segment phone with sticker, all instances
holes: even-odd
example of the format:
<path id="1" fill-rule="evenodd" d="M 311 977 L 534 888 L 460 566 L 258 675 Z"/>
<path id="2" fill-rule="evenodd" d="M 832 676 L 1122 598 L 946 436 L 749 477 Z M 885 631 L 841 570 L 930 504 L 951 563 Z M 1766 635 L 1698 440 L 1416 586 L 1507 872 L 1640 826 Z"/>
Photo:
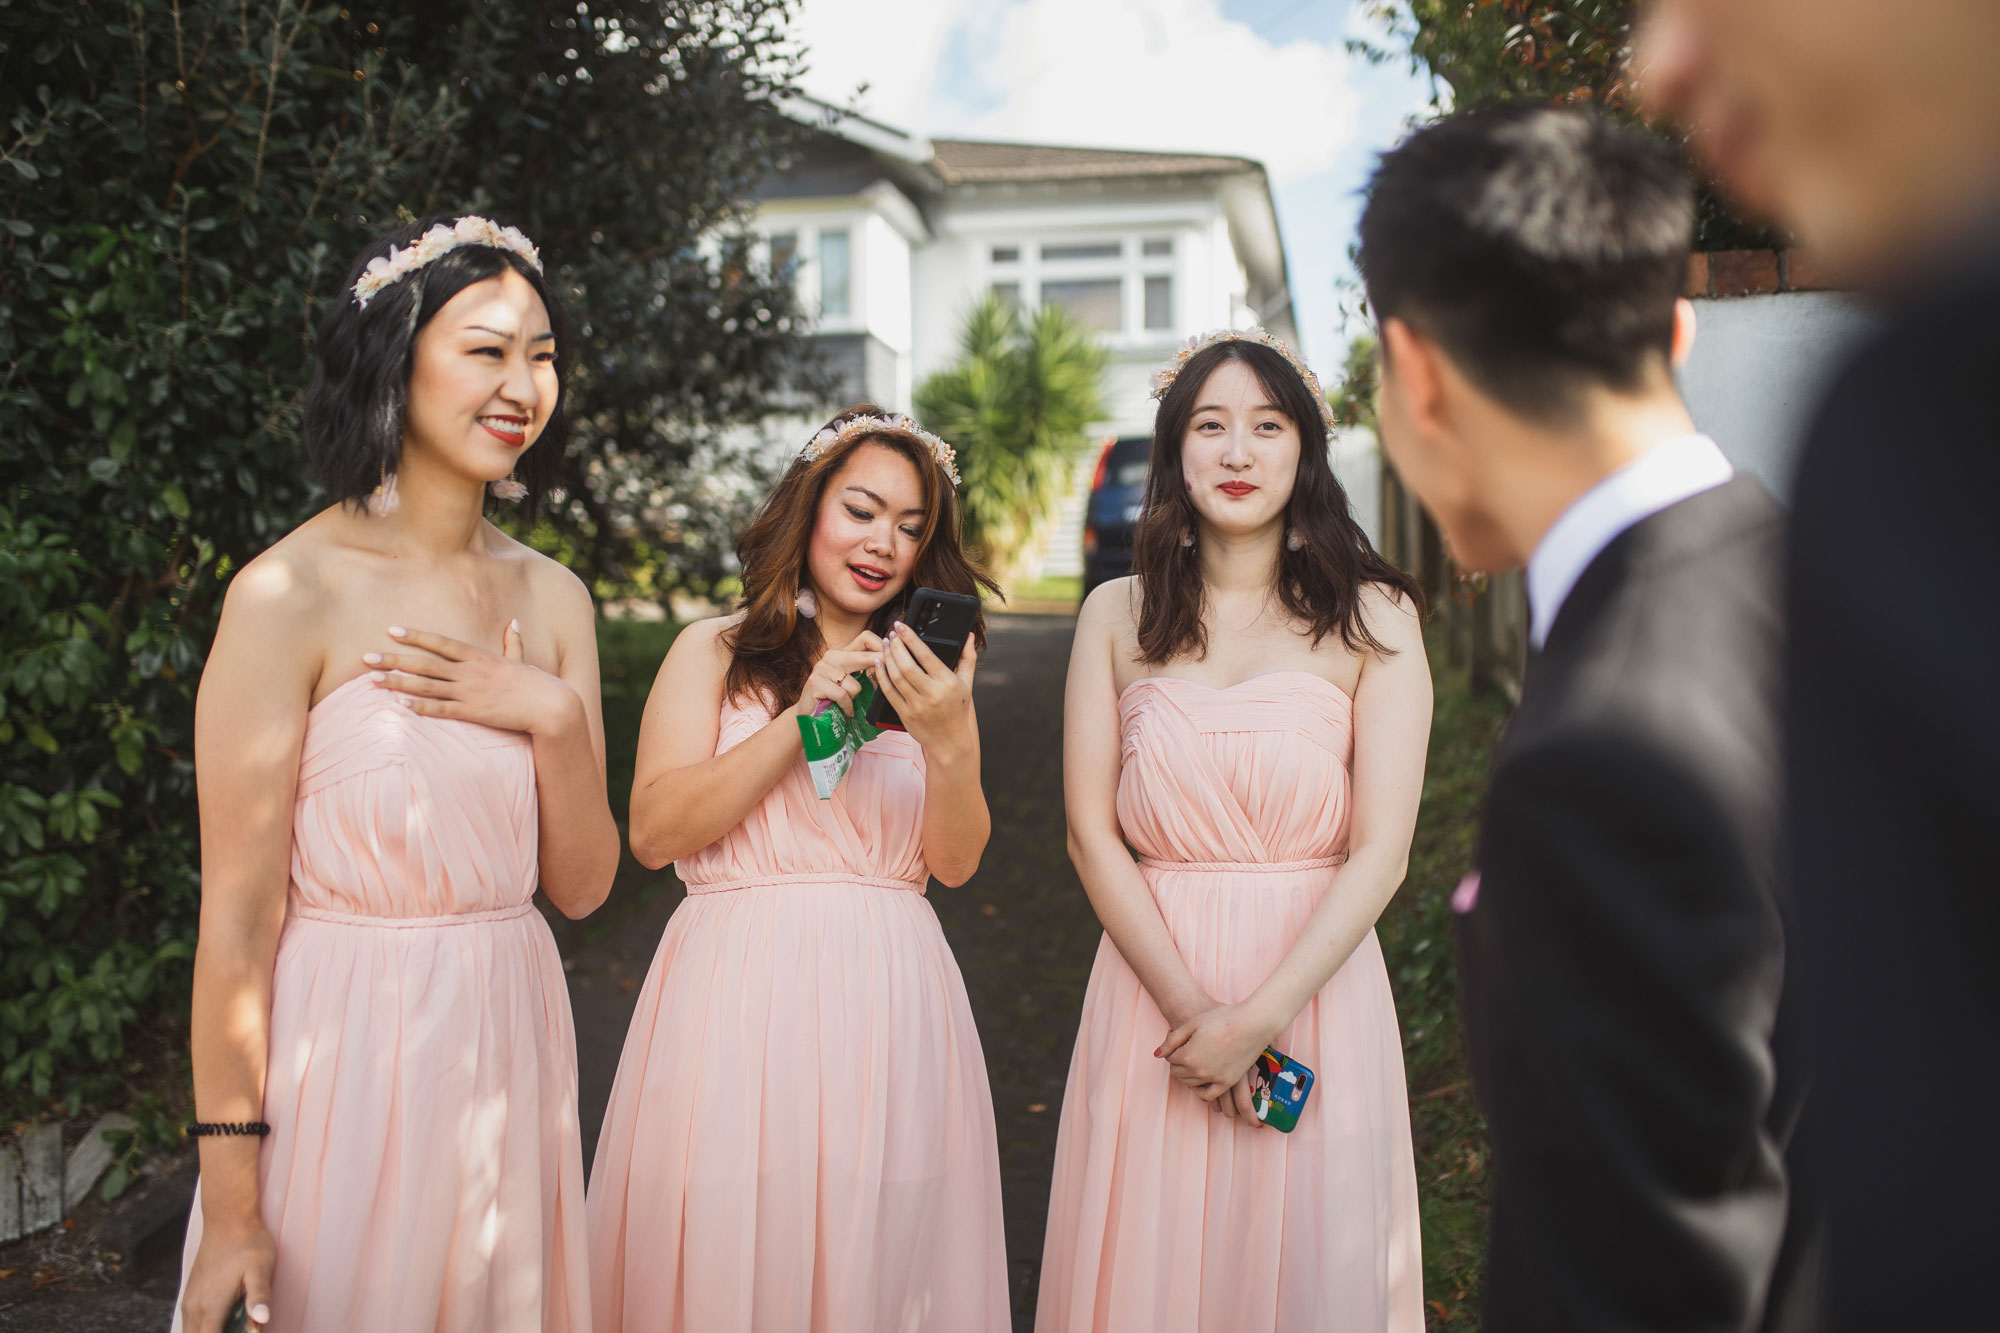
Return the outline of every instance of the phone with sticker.
<path id="1" fill-rule="evenodd" d="M 1296 1128 L 1314 1081 L 1313 1071 L 1274 1048 L 1268 1046 L 1257 1058 L 1251 1069 L 1253 1112 L 1258 1120 L 1287 1134 Z"/>

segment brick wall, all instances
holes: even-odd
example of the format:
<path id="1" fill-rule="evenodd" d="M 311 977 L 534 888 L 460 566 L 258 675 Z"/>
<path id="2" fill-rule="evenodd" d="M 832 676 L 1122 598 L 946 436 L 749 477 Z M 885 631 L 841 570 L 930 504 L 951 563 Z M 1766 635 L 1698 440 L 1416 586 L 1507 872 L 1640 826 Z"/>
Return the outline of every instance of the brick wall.
<path id="1" fill-rule="evenodd" d="M 1796 247 L 1784 250 L 1738 250 L 1693 254 L 1683 295 L 1691 299 L 1769 294 L 1782 292 L 1841 290 L 1840 285 L 1828 279 L 1813 251 Z"/>

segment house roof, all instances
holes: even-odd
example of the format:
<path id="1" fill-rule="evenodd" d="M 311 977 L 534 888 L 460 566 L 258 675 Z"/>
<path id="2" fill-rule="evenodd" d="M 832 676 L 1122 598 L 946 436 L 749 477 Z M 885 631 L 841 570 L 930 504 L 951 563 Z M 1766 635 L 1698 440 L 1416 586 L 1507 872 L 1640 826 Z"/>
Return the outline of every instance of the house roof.
<path id="1" fill-rule="evenodd" d="M 1150 151 L 1095 149 L 933 138 L 931 166 L 945 185 L 997 182 L 1049 181 L 1070 179 L 1228 174 L 1262 170 L 1260 164 L 1248 158 Z"/>

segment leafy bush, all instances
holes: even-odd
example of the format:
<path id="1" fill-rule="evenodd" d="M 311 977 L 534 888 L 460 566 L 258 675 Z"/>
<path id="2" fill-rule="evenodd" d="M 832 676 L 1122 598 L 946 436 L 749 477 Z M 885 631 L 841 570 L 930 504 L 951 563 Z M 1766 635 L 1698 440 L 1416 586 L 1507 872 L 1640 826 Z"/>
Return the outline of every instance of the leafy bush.
<path id="1" fill-rule="evenodd" d="M 1366 0 L 1368 13 L 1384 25 L 1414 70 L 1425 70 L 1450 90 L 1450 107 L 1462 110 L 1512 98 L 1590 104 L 1628 121 L 1639 121 L 1629 59 L 1642 0 Z M 1755 220 L 1738 217 L 1707 172 L 1694 168 L 1697 185 L 1696 251 L 1782 247 L 1785 238 Z M 1377 61 L 1396 57 L 1390 51 L 1366 42 L 1352 43 L 1357 52 Z"/>
<path id="2" fill-rule="evenodd" d="M 1006 572 L 1038 534 L 1064 496 L 1089 425 L 1103 417 L 1105 409 L 1099 385 L 1108 356 L 1103 346 L 1059 306 L 1046 305 L 1025 320 L 1014 304 L 989 293 L 967 314 L 960 361 L 928 377 L 913 396 L 917 415 L 926 427 L 953 443 L 958 451 L 965 542 L 996 572 Z"/>
<path id="3" fill-rule="evenodd" d="M 788 125 L 775 108 L 798 64 L 783 36 L 786 2 L 445 4 L 342 9 L 295 0 L 135 0 L 116 6 L 18 0 L 0 8 L 0 665 L 0 1113 L 104 1098 L 135 1026 L 182 1024 L 199 888 L 192 760 L 192 697 L 229 575 L 320 503 L 300 477 L 295 413 L 309 370 L 311 330 L 353 252 L 401 216 L 481 208 L 527 225 L 573 298 L 581 332 L 580 422 L 568 499 L 536 540 L 568 547 L 601 588 L 622 586 L 648 504 L 675 490 L 696 439 L 762 409 L 756 389 L 794 354 L 790 294 L 741 262 L 746 243 L 729 235 L 744 195 L 783 149 Z M 644 538 L 671 559 L 673 536 Z"/>

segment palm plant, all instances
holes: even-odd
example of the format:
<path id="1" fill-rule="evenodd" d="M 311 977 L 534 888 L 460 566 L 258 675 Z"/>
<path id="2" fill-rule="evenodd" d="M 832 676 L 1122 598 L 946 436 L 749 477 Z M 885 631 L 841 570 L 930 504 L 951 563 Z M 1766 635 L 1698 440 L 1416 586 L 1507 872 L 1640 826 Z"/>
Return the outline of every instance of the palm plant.
<path id="1" fill-rule="evenodd" d="M 955 445 L 962 477 L 961 498 L 965 542 L 991 569 L 1004 574 L 1021 559 L 1057 509 L 1070 484 L 1073 465 L 1093 423 L 1106 411 L 1099 383 L 1108 355 L 1093 335 L 1060 307 L 1047 304 L 1026 319 L 1013 303 L 991 293 L 967 313 L 959 362 L 928 377 L 913 396 L 920 422 Z"/>

